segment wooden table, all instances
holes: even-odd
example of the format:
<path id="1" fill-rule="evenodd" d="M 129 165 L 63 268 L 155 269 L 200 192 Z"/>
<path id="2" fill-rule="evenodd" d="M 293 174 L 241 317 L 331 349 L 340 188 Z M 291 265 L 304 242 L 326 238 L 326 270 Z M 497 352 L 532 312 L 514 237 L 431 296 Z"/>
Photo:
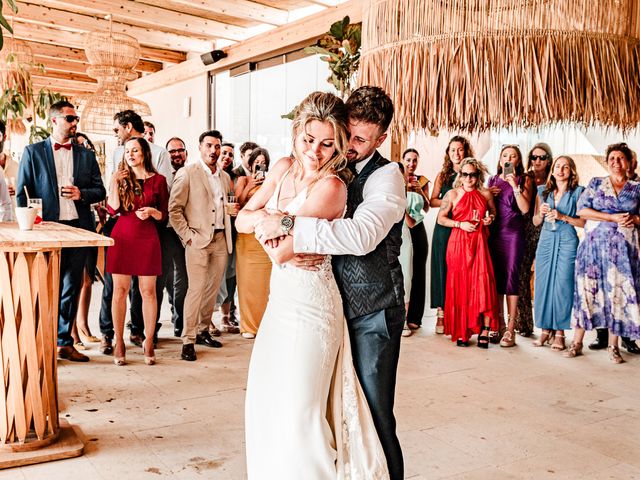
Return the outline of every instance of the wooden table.
<path id="1" fill-rule="evenodd" d="M 62 248 L 112 245 L 114 240 L 95 233 L 53 222 L 43 222 L 30 231 L 20 231 L 16 223 L 0 223 L 0 371 L 2 375 L 3 391 L 0 397 L 0 469 L 81 455 L 84 445 L 67 423 L 61 424 L 58 415 L 57 363 L 57 337 L 60 271 L 60 253 Z"/>

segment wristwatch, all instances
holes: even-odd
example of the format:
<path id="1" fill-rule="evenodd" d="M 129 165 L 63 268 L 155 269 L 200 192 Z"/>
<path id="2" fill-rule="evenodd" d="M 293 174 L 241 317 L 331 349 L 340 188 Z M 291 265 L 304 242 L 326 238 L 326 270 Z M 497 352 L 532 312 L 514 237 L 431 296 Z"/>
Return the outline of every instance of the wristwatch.
<path id="1" fill-rule="evenodd" d="M 294 227 L 295 217 L 290 215 L 286 215 L 281 218 L 280 223 L 280 227 L 284 235 L 288 235 L 291 229 Z"/>

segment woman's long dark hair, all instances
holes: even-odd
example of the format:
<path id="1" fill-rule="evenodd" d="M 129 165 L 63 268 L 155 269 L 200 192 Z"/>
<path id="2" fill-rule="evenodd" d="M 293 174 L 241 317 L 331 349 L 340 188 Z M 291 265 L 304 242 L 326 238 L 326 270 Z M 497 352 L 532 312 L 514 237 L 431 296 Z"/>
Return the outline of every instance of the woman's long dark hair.
<path id="1" fill-rule="evenodd" d="M 439 174 L 442 185 L 449 183 L 455 172 L 453 164 L 448 152 L 452 143 L 457 142 L 462 143 L 464 151 L 463 154 L 463 159 L 475 157 L 473 150 L 469 141 L 466 137 L 460 136 L 455 136 L 450 139 L 445 153 L 443 166 Z"/>
<path id="2" fill-rule="evenodd" d="M 135 200 L 135 196 L 142 196 L 142 190 L 136 180 L 135 174 L 125 159 L 125 153 L 123 153 L 123 157 L 119 165 L 118 169 L 126 172 L 126 176 L 119 182 L 118 189 L 120 204 L 125 211 L 133 211 Z M 133 141 L 137 142 L 141 149 L 144 157 L 143 166 L 147 173 L 158 173 L 153 165 L 151 151 L 148 141 L 142 137 L 133 137 L 125 142 L 125 149 L 127 144 Z"/>
<path id="3" fill-rule="evenodd" d="M 545 169 L 545 178 L 549 179 L 549 175 L 551 171 L 551 165 L 553 161 L 553 157 L 551 148 L 548 144 L 543 142 L 539 142 L 534 145 L 529 152 L 527 159 L 526 172 L 530 173 L 533 167 L 532 162 L 532 154 L 535 149 L 540 149 L 544 150 L 549 160 Z"/>

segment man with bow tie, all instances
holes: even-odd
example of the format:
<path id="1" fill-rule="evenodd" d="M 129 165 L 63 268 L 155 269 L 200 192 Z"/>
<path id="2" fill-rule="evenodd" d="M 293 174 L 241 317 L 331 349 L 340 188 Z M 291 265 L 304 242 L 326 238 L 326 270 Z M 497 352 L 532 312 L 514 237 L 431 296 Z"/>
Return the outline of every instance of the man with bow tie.
<path id="1" fill-rule="evenodd" d="M 60 101 L 52 105 L 48 113 L 53 125 L 53 135 L 44 141 L 30 145 L 25 148 L 19 168 L 16 198 L 18 206 L 27 206 L 26 189 L 30 198 L 42 198 L 43 220 L 57 222 L 95 232 L 95 218 L 91 209 L 91 204 L 101 202 L 107 196 L 94 152 L 71 142 L 76 133 L 79 119 L 72 104 L 66 101 Z M 82 276 L 85 263 L 86 248 L 64 248 L 61 253 L 60 266 L 60 287 L 58 329 L 58 358 L 82 362 L 90 359 L 74 349 L 71 331 L 77 308 L 78 295 L 82 284 Z"/>

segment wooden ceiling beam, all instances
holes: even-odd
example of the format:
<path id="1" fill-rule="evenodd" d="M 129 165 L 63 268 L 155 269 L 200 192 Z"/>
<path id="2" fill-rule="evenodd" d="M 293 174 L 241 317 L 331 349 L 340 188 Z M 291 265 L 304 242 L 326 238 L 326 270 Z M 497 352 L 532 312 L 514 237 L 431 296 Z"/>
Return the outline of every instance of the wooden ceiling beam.
<path id="1" fill-rule="evenodd" d="M 84 73 L 76 73 L 59 71 L 51 70 L 47 70 L 43 72 L 37 71 L 31 72 L 32 79 L 36 78 L 40 79 L 44 78 L 60 80 L 69 80 L 91 84 L 97 84 L 98 82 Z"/>
<path id="2" fill-rule="evenodd" d="M 286 24 L 288 20 L 288 11 L 281 9 L 251 1 L 241 0 L 141 0 L 143 3 L 156 5 L 166 9 L 170 9 L 176 11 L 186 10 L 190 11 L 199 10 L 205 10 L 215 15 L 221 15 L 227 17 L 234 17 L 243 20 L 269 24 L 277 26 Z"/>
<path id="3" fill-rule="evenodd" d="M 67 47 L 73 49 L 83 49 L 86 43 L 86 37 L 83 33 L 65 31 L 55 28 L 47 27 L 41 25 L 22 23 L 17 17 L 13 27 L 15 37 L 22 40 L 31 41 L 53 45 Z M 141 46 L 141 58 L 147 60 L 177 64 L 186 60 L 186 54 L 175 50 Z"/>
<path id="4" fill-rule="evenodd" d="M 61 30 L 74 32 L 109 31 L 111 22 L 100 18 L 72 13 L 67 11 L 53 9 L 38 5 L 19 3 L 19 13 L 15 15 L 9 10 L 4 16 L 15 21 L 56 28 Z M 136 38 L 141 43 L 155 47 L 175 49 L 186 52 L 197 52 L 201 53 L 211 51 L 213 47 L 213 42 L 147 28 L 143 28 L 120 23 L 113 22 L 112 27 L 113 31 L 130 35 Z"/>
<path id="5" fill-rule="evenodd" d="M 312 44 L 326 32 L 332 23 L 348 15 L 353 23 L 362 21 L 362 0 L 350 0 L 337 6 L 280 27 L 235 44 L 225 49 L 228 56 L 213 64 L 205 66 L 200 58 L 192 58 L 178 65 L 169 67 L 157 73 L 149 75 L 128 83 L 130 95 L 136 95 L 151 91 L 195 77 L 209 71 L 216 72 L 224 71 L 241 64 L 272 57 L 281 53 Z"/>
<path id="6" fill-rule="evenodd" d="M 56 79 L 49 77 L 32 76 L 32 82 L 35 88 L 46 88 L 52 91 L 62 93 L 73 93 L 77 94 L 93 92 L 97 91 L 97 83 L 91 83 L 80 81 L 64 79 Z"/>
<path id="7" fill-rule="evenodd" d="M 223 38 L 235 40 L 246 38 L 247 34 L 246 29 L 234 25 L 230 25 L 189 14 L 159 8 L 156 4 L 145 4 L 137 1 L 121 0 L 25 0 L 29 3 L 87 15 L 98 15 L 103 18 L 110 14 L 115 22 L 174 33 L 186 36 L 192 36 L 212 40 Z"/>

